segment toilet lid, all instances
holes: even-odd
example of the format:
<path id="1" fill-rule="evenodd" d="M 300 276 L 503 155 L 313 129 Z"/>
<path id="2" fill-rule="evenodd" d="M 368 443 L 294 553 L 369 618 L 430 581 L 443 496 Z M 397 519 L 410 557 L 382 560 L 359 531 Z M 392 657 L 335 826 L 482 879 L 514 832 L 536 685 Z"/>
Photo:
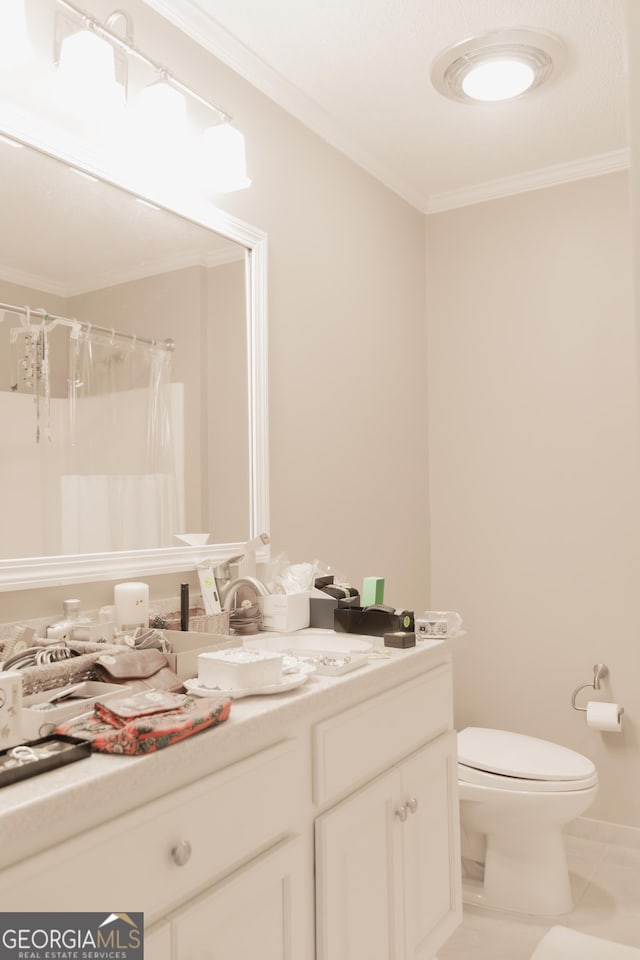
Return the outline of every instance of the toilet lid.
<path id="1" fill-rule="evenodd" d="M 495 774 L 527 780 L 546 781 L 581 781 L 592 777 L 596 771 L 591 760 L 565 747 L 540 739 L 507 731 L 475 727 L 468 727 L 458 733 L 458 762 L 467 767 Z"/>

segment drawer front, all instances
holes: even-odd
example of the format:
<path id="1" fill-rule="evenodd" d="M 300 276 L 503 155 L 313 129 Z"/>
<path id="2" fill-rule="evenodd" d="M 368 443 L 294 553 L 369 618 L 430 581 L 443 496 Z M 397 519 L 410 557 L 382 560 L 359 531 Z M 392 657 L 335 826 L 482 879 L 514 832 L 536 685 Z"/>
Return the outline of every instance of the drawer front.
<path id="1" fill-rule="evenodd" d="M 421 676 L 317 724 L 313 734 L 313 796 L 315 804 L 323 804 L 349 792 L 425 743 L 453 727 L 453 707 L 451 665 L 445 664 Z"/>
<path id="2" fill-rule="evenodd" d="M 294 830 L 305 799 L 304 765 L 299 741 L 284 741 L 243 761 L 62 844 L 4 871 L 0 876 L 0 899 L 4 910 L 26 910 L 61 911 L 74 910 L 144 912 L 147 926 L 163 913 Z"/>

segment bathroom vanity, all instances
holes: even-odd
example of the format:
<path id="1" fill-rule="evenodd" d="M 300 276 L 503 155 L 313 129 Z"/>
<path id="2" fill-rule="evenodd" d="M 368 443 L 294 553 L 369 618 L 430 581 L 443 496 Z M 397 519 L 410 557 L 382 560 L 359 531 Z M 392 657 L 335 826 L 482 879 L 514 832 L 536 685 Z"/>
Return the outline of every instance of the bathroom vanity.
<path id="1" fill-rule="evenodd" d="M 290 693 L 237 700 L 226 723 L 155 754 L 139 758 L 99 755 L 0 790 L 0 900 L 3 910 L 145 912 L 145 956 L 153 960 L 200 960 L 225 957 L 270 960 L 373 960 L 433 957 L 461 920 L 459 832 L 455 737 L 452 712 L 451 659 L 445 644 L 425 642 L 410 650 L 399 650 L 341 677 L 313 677 Z"/>

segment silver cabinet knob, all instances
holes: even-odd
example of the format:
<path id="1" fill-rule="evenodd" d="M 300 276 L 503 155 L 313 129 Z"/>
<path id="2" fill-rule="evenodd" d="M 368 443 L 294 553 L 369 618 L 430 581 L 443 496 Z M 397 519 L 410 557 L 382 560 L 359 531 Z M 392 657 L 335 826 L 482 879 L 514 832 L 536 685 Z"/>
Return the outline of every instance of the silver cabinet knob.
<path id="1" fill-rule="evenodd" d="M 406 821 L 408 813 L 407 812 L 407 807 L 404 803 L 398 808 L 396 809 L 395 814 L 400 820 L 402 822 Z"/>
<path id="2" fill-rule="evenodd" d="M 416 812 L 418 805 L 418 800 L 414 797 L 407 800 L 406 805 L 410 813 L 413 814 Z"/>
<path id="3" fill-rule="evenodd" d="M 192 854 L 192 849 L 191 845 L 187 840 L 183 840 L 172 849 L 171 854 L 174 863 L 178 866 L 183 866 L 187 864 Z"/>

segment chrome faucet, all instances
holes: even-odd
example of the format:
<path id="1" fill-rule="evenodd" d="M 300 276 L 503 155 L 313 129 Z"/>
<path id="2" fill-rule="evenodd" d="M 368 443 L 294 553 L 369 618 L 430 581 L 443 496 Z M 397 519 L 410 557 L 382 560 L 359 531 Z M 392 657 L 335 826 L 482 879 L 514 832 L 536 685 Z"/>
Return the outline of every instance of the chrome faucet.
<path id="1" fill-rule="evenodd" d="M 238 590 L 244 586 L 249 587 L 255 592 L 256 596 L 269 596 L 269 590 L 262 581 L 252 576 L 238 576 L 227 583 L 218 585 L 219 592 L 224 610 L 229 610 L 233 609 L 234 603 Z"/>

